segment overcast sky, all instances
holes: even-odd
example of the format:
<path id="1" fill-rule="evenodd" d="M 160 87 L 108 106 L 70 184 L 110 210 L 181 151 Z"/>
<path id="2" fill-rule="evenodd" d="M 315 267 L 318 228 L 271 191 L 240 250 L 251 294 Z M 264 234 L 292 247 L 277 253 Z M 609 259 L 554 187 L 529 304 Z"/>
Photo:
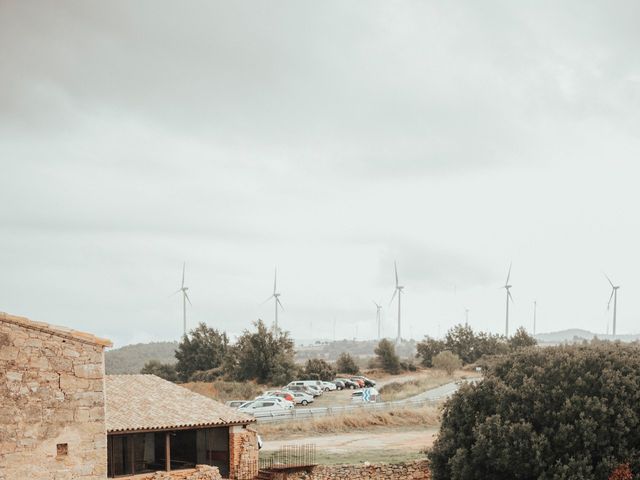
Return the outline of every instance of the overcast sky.
<path id="1" fill-rule="evenodd" d="M 271 292 L 274 266 L 278 267 L 282 305 L 281 325 L 299 339 L 332 337 L 334 319 L 338 337 L 375 337 L 375 300 L 385 305 L 384 334 L 395 336 L 396 306 L 390 306 L 395 258 L 403 286 L 404 336 L 437 335 L 463 319 L 469 307 L 471 326 L 500 333 L 504 328 L 504 280 L 512 260 L 512 325 L 532 328 L 532 301 L 538 300 L 538 332 L 574 327 L 605 332 L 610 289 L 603 271 L 620 284 L 618 333 L 640 333 L 640 190 L 640 3 L 633 1 L 327 1 L 54 1 L 1 0 L 0 9 L 0 310 L 95 333 L 123 343 L 179 338 L 182 328 L 179 288 L 183 260 L 193 307 L 187 311 L 190 327 L 201 321 L 236 334 L 258 317 L 273 322 L 273 304 L 261 304 Z"/>

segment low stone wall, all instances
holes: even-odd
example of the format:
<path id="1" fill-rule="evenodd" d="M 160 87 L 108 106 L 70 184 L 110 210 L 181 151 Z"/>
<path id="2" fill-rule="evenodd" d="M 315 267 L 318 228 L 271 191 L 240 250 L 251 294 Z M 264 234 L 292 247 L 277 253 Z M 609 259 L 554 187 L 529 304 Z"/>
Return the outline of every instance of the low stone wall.
<path id="1" fill-rule="evenodd" d="M 428 464 L 426 460 L 395 464 L 375 464 L 349 465 L 322 465 L 314 467 L 310 472 L 303 472 L 291 473 L 286 476 L 286 480 L 351 480 L 355 479 L 362 480 L 428 480 L 430 476 L 428 468 Z"/>
<path id="2" fill-rule="evenodd" d="M 222 478 L 217 467 L 205 465 L 197 465 L 195 469 L 182 470 L 171 472 L 158 472 L 146 475 L 138 475 L 123 478 L 122 480 L 205 480 L 221 480 Z"/>

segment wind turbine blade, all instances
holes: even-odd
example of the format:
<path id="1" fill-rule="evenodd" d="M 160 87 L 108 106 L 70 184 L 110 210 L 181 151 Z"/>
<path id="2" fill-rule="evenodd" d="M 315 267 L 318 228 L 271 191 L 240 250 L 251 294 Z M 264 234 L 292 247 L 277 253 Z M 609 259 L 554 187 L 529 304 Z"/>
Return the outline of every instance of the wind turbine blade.
<path id="1" fill-rule="evenodd" d="M 261 305 L 266 303 L 272 299 L 273 297 L 274 299 L 274 295 L 270 295 L 266 300 L 261 303 Z"/>
<path id="2" fill-rule="evenodd" d="M 396 295 L 398 291 L 397 287 L 394 291 L 394 292 L 389 303 L 390 306 L 391 304 L 395 298 Z"/>
<path id="3" fill-rule="evenodd" d="M 613 283 L 609 277 L 605 274 L 605 276 L 612 287 L 612 288 L 616 288 L 615 287 Z"/>
<path id="4" fill-rule="evenodd" d="M 191 306 L 192 304 L 192 302 L 190 300 L 188 295 L 186 291 L 184 291 L 184 295 L 186 299 L 189 303 Z"/>
<path id="5" fill-rule="evenodd" d="M 612 290 L 611 295 L 608 302 L 607 309 L 608 310 L 609 310 L 611 302 L 613 298 L 615 291 L 615 286 Z"/>
<path id="6" fill-rule="evenodd" d="M 273 293 L 275 296 L 276 292 L 277 276 L 277 267 L 274 271 L 274 282 Z"/>
<path id="7" fill-rule="evenodd" d="M 182 291 L 181 287 L 180 289 L 177 290 L 170 295 L 171 296 L 173 296 Z"/>
<path id="8" fill-rule="evenodd" d="M 513 298 L 509 290 L 508 291 L 508 296 L 512 303 L 515 303 Z"/>
<path id="9" fill-rule="evenodd" d="M 283 311 L 284 309 L 284 308 L 280 300 L 279 299 L 278 297 L 276 300 L 278 305 L 280 306 Z"/>
<path id="10" fill-rule="evenodd" d="M 394 259 L 394 264 L 395 276 L 396 288 L 399 284 L 398 275 L 397 267 L 397 264 L 395 260 Z"/>
<path id="11" fill-rule="evenodd" d="M 510 277 L 512 267 L 512 263 L 511 261 L 509 268 L 507 278 L 505 284 L 506 285 L 510 284 L 509 283 Z"/>
<path id="12" fill-rule="evenodd" d="M 183 262 L 183 266 L 182 279 L 181 287 L 184 287 L 185 277 L 185 272 L 186 262 Z"/>

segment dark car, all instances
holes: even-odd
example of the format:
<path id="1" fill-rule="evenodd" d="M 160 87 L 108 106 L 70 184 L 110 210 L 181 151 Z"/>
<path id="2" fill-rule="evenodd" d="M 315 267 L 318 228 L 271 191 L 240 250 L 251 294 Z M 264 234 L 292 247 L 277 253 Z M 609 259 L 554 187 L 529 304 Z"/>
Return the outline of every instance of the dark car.
<path id="1" fill-rule="evenodd" d="M 364 380 L 358 377 L 351 377 L 351 381 L 357 384 L 357 388 L 363 388 L 365 387 L 365 383 Z"/>
<path id="2" fill-rule="evenodd" d="M 375 381 L 364 376 L 356 376 L 355 378 L 361 379 L 364 383 L 365 387 L 373 387 L 377 384 L 376 383 Z"/>
<path id="3" fill-rule="evenodd" d="M 333 381 L 339 381 L 343 383 L 344 384 L 344 388 L 353 389 L 359 388 L 359 384 L 351 380 L 343 378 L 340 378 Z"/>
<path id="4" fill-rule="evenodd" d="M 345 388 L 345 383 L 341 380 L 335 380 L 331 383 L 334 383 L 336 386 L 337 390 L 341 390 Z"/>

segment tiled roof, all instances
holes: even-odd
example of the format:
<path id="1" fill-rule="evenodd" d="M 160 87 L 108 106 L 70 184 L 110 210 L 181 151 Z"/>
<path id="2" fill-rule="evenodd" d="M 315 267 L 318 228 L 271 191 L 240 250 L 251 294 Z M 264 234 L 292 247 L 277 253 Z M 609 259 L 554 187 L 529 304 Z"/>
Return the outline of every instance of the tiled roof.
<path id="1" fill-rule="evenodd" d="M 153 375 L 140 375 L 106 375 L 106 424 L 108 432 L 116 432 L 142 430 L 162 430 L 175 428 L 243 424 L 254 422 L 254 418 L 239 412 L 216 401 Z"/>
<path id="2" fill-rule="evenodd" d="M 111 347 L 112 343 L 110 340 L 97 337 L 91 334 L 64 327 L 52 325 L 42 322 L 34 321 L 24 317 L 15 316 L 0 311 L 0 322 L 10 323 L 21 326 L 25 328 L 39 331 L 57 336 L 74 340 L 85 343 L 93 344 L 105 347 Z"/>

